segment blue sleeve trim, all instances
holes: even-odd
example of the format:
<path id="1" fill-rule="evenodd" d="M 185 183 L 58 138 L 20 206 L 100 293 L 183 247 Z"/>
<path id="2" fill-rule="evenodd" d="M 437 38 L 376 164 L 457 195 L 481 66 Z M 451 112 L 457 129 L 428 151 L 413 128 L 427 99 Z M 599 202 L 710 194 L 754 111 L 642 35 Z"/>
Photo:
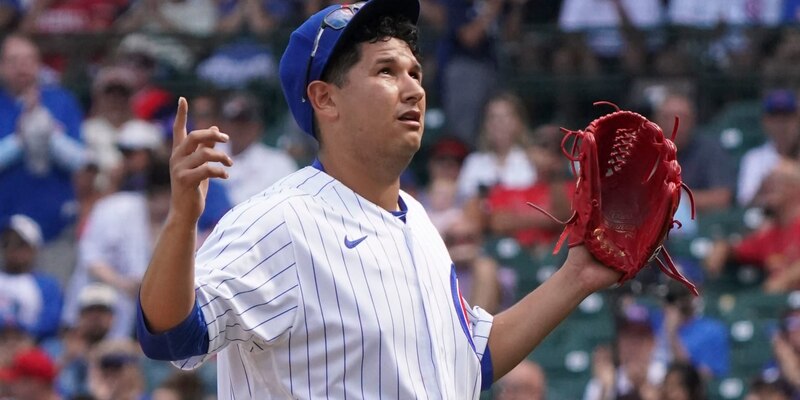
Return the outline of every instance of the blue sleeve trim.
<path id="1" fill-rule="evenodd" d="M 451 290 L 451 294 L 456 314 L 460 322 L 461 327 L 473 351 L 476 350 L 470 331 L 468 328 L 465 312 L 463 310 L 457 283 L 457 279 L 455 265 L 451 263 L 451 274 L 450 278 Z"/>
<path id="2" fill-rule="evenodd" d="M 141 305 L 141 299 L 137 303 L 137 320 L 136 329 L 137 337 L 145 355 L 151 359 L 165 361 L 174 361 L 186 359 L 190 357 L 208 354 L 209 340 L 208 330 L 201 310 L 196 300 L 193 309 L 186 319 L 174 328 L 160 334 L 152 334 L 146 325 Z"/>
<path id="3" fill-rule="evenodd" d="M 491 388 L 494 380 L 493 365 L 491 356 L 490 349 L 487 343 L 483 356 L 481 360 L 481 377 L 482 375 L 481 391 L 485 391 Z"/>

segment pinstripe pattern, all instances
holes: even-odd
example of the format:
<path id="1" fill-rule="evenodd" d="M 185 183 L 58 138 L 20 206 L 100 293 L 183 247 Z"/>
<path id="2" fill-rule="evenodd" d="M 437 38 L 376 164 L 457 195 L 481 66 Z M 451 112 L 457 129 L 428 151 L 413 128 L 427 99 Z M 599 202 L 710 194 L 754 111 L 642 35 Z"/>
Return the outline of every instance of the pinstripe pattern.
<path id="1" fill-rule="evenodd" d="M 491 326 L 491 316 L 477 308 L 464 311 L 451 290 L 451 261 L 439 235 L 416 200 L 402 194 L 408 209 L 405 223 L 366 200 L 321 171 L 309 167 L 296 172 L 267 190 L 234 208 L 222 220 L 197 254 L 196 294 L 209 330 L 209 354 L 175 363 L 188 370 L 218 353 L 218 392 L 220 399 L 354 399 L 375 398 L 398 399 L 478 399 L 481 375 L 480 362 Z M 345 236 L 352 239 L 367 237 L 351 249 L 343 245 Z M 461 329 L 462 318 L 470 329 Z"/>

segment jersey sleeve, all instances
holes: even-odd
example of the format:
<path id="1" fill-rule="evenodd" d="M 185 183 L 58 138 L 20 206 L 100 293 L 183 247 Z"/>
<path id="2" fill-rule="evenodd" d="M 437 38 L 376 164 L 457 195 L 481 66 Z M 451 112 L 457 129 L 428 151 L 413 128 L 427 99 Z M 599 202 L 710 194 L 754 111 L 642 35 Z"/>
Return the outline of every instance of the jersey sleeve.
<path id="1" fill-rule="evenodd" d="M 490 388 L 493 382 L 494 377 L 492 360 L 488 344 L 488 339 L 492 326 L 493 316 L 478 306 L 466 309 L 469 317 L 469 322 L 471 325 L 472 339 L 475 346 L 475 350 L 481 363 L 481 373 L 482 381 L 481 390 L 486 390 Z"/>
<path id="2" fill-rule="evenodd" d="M 455 308 L 465 334 L 466 334 L 481 364 L 481 390 L 488 390 L 493 382 L 493 366 L 488 345 L 488 338 L 492 327 L 493 319 L 492 315 L 479 307 L 470 307 L 463 297 L 459 288 L 454 264 L 451 268 L 450 280 L 451 292 Z"/>
<path id="3" fill-rule="evenodd" d="M 196 260 L 196 275 L 195 279 L 197 306 L 202 314 L 208 333 L 208 348 L 207 353 L 175 362 L 176 366 L 183 369 L 193 369 L 211 356 L 232 343 L 253 344 L 261 348 L 266 347 L 293 328 L 299 300 L 299 288 L 292 240 L 280 207 L 270 206 L 271 202 L 262 201 L 242 204 L 222 219 L 198 253 Z"/>

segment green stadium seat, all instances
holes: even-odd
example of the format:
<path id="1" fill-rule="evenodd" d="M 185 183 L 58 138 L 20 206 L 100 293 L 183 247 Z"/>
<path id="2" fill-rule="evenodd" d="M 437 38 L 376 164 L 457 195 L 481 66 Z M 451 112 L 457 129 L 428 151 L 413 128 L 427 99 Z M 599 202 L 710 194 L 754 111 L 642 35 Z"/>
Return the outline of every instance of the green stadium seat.
<path id="1" fill-rule="evenodd" d="M 714 117 L 711 122 L 704 127 L 705 132 L 717 137 L 723 147 L 738 159 L 748 150 L 763 143 L 765 139 L 761 126 L 762 107 L 760 101 L 756 100 L 731 102 Z"/>

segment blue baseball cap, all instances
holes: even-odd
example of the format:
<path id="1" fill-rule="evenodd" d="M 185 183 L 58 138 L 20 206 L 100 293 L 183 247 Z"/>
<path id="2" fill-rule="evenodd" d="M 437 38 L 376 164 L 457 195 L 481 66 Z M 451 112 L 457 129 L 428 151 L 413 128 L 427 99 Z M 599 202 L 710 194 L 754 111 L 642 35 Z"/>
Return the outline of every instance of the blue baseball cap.
<path id="1" fill-rule="evenodd" d="M 420 10 L 419 0 L 370 0 L 351 4 L 339 4 L 330 6 L 311 16 L 291 34 L 288 44 L 280 62 L 279 73 L 283 92 L 292 114 L 300 128 L 311 136 L 315 136 L 313 126 L 313 109 L 310 103 L 305 97 L 308 83 L 319 80 L 331 56 L 337 49 L 337 45 L 352 32 L 352 27 L 385 15 L 401 15 L 407 17 L 414 25 L 418 21 Z M 325 19 L 336 10 L 348 8 L 355 13 L 343 28 L 332 27 Z M 311 54 L 318 39 L 317 49 L 312 60 Z M 309 69 L 309 60 L 312 61 Z"/>
<path id="2" fill-rule="evenodd" d="M 797 104 L 796 97 L 793 91 L 785 89 L 777 89 L 771 91 L 766 94 L 763 100 L 763 107 L 765 112 L 771 114 L 785 114 L 797 112 Z"/>

